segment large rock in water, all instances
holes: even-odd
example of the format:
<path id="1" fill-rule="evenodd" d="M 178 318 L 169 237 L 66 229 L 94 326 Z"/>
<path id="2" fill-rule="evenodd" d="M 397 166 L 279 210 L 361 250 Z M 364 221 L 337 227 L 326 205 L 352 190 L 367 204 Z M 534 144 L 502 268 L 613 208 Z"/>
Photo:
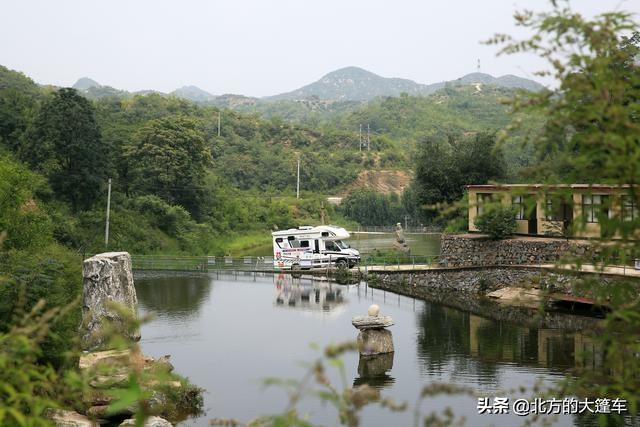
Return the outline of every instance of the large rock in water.
<path id="1" fill-rule="evenodd" d="M 104 349 L 107 338 L 104 333 L 104 321 L 111 322 L 116 329 L 126 337 L 135 340 L 140 339 L 139 331 L 128 328 L 123 316 L 111 307 L 108 306 L 110 302 L 116 303 L 126 310 L 130 310 L 132 314 L 136 314 L 137 299 L 133 279 L 131 256 L 126 252 L 109 252 L 96 255 L 84 261 L 83 266 L 83 315 L 81 329 L 81 344 L 83 350 L 91 350 Z"/>
<path id="2" fill-rule="evenodd" d="M 391 331 L 384 329 L 365 329 L 360 331 L 357 338 L 357 343 L 359 351 L 362 356 L 368 356 L 394 352 L 394 345 Z"/>

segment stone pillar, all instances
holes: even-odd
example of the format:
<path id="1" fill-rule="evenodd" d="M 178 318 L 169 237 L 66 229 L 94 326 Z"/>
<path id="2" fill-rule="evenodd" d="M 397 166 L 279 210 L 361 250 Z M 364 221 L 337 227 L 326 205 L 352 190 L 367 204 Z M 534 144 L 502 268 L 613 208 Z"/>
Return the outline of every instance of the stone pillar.
<path id="1" fill-rule="evenodd" d="M 82 349 L 91 351 L 105 349 L 108 339 L 105 335 L 105 321 L 110 322 L 116 330 L 128 338 L 136 341 L 140 339 L 139 331 L 130 329 L 122 315 L 109 306 L 111 302 L 118 304 L 125 310 L 129 310 L 133 316 L 137 316 L 137 299 L 133 279 L 131 256 L 126 252 L 109 252 L 96 255 L 84 261 L 83 266 L 83 289 L 82 322 L 80 329 Z"/>

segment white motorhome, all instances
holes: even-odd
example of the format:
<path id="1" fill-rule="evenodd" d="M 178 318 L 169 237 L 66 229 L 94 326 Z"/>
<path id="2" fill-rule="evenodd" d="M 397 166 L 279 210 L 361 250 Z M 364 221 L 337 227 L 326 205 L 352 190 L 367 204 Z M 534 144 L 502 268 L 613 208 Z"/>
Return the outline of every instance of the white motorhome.
<path id="1" fill-rule="evenodd" d="M 272 232 L 274 260 L 274 268 L 280 270 L 289 270 L 319 268 L 331 266 L 336 266 L 340 268 L 350 268 L 360 263 L 360 253 L 355 249 L 351 248 L 344 241 L 351 236 L 344 228 L 328 225 L 320 226 L 303 226 L 293 229 Z"/>

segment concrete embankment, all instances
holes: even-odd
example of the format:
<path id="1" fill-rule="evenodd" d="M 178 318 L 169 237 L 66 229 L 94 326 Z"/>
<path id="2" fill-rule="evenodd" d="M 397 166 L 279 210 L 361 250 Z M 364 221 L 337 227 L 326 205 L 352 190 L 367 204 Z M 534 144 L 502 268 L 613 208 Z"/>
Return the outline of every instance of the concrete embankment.
<path id="1" fill-rule="evenodd" d="M 380 273 L 370 276 L 368 282 L 371 287 L 425 300 L 467 311 L 477 315 L 497 320 L 512 322 L 530 327 L 558 328 L 577 331 L 596 327 L 599 319 L 591 316 L 566 314 L 553 310 L 542 310 L 535 308 L 530 304 L 524 307 L 517 303 L 501 303 L 488 297 L 487 294 L 506 287 L 536 289 L 543 296 L 535 307 L 549 306 L 551 294 L 573 295 L 573 284 L 576 279 L 573 275 L 522 268 L 500 267 L 485 267 L 424 271 L 414 273 L 408 272 L 396 272 Z M 606 281 L 616 280 L 612 278 L 602 278 Z"/>

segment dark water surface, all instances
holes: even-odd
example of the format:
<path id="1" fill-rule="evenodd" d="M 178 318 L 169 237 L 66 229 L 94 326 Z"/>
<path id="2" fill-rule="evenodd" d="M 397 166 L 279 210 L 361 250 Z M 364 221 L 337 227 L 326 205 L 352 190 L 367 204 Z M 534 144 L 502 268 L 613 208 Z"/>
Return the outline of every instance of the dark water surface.
<path id="1" fill-rule="evenodd" d="M 156 357 L 171 353 L 176 370 L 207 391 L 205 395 L 205 416 L 187 421 L 183 425 L 207 426 L 209 418 L 226 417 L 247 421 L 259 415 L 279 413 L 286 407 L 287 397 L 282 389 L 261 387 L 261 380 L 271 377 L 300 379 L 306 371 L 299 362 L 312 361 L 320 354 L 308 345 L 316 342 L 319 346 L 355 339 L 357 332 L 351 325 L 352 316 L 366 313 L 368 306 L 375 302 L 381 306 L 381 312 L 394 317 L 393 336 L 396 350 L 392 357 L 376 362 L 383 372 L 366 374 L 376 366 L 359 366 L 358 354 L 347 354 L 344 358 L 348 386 L 364 383 L 380 387 L 383 395 L 413 405 L 422 387 L 433 382 L 449 382 L 470 387 L 489 396 L 508 395 L 498 391 L 522 385 L 531 386 L 539 377 L 549 382 L 561 378 L 577 363 L 575 350 L 584 340 L 578 335 L 556 330 L 526 328 L 504 322 L 496 322 L 454 309 L 369 288 L 366 284 L 342 285 L 304 278 L 256 273 L 213 273 L 200 276 L 148 276 L 135 279 L 141 312 L 156 312 L 157 318 L 143 326 L 141 343 L 144 353 Z M 507 426 L 520 424 L 524 419 L 511 415 L 478 415 L 474 397 L 442 396 L 423 403 L 422 409 L 426 412 L 451 406 L 457 415 L 467 416 L 467 425 L 486 425 Z M 394 426 L 413 425 L 413 412 L 393 413 L 374 405 L 363 412 L 363 426 Z M 332 426 L 338 424 L 335 409 L 308 398 L 299 407 L 315 423 Z M 574 425 L 574 418 L 562 416 L 557 425 Z M 332 371 L 331 379 L 337 386 L 341 384 L 339 375 Z"/>

